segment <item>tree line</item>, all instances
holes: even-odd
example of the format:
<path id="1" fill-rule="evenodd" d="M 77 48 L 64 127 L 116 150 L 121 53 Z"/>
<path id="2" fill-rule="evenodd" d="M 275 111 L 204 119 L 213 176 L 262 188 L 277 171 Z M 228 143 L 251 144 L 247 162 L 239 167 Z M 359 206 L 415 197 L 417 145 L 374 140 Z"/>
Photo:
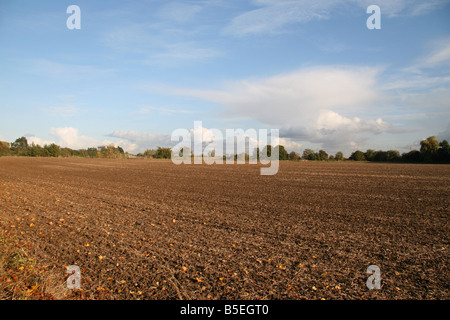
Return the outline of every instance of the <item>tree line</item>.
<path id="1" fill-rule="evenodd" d="M 125 157 L 125 152 L 119 145 L 118 147 L 112 146 L 102 146 L 76 150 L 69 148 L 63 148 L 55 144 L 54 143 L 42 146 L 34 143 L 28 144 L 26 137 L 22 137 L 9 144 L 8 142 L 0 141 L 0 156 L 7 156 L 5 155 L 16 156 L 41 157 L 71 157 L 94 158 L 120 158 Z"/>
<path id="2" fill-rule="evenodd" d="M 397 150 L 377 151 L 370 149 L 365 152 L 358 150 L 352 153 L 349 159 L 356 161 L 367 161 L 390 162 L 426 163 L 450 163 L 450 146 L 448 141 L 444 139 L 440 143 L 434 135 L 425 139 L 420 142 L 420 150 L 412 150 L 406 153 L 400 154 Z"/>
<path id="3" fill-rule="evenodd" d="M 73 149 L 65 147 L 61 147 L 54 143 L 41 146 L 38 144 L 33 143 L 29 144 L 26 137 L 21 137 L 10 143 L 0 140 L 0 156 L 48 157 L 70 157 L 93 158 L 108 158 L 112 159 L 121 158 L 130 158 L 135 156 L 124 151 L 122 147 L 113 145 L 94 147 L 83 149 Z M 151 149 L 147 150 L 142 154 L 138 154 L 136 157 L 163 158 L 170 159 L 171 149 L 159 147 L 155 150 Z"/>
<path id="4" fill-rule="evenodd" d="M 305 149 L 301 155 L 294 151 L 289 152 L 281 145 L 275 147 L 278 151 L 280 160 L 344 161 L 344 160 L 363 161 L 390 162 L 427 163 L 450 163 L 450 146 L 447 140 L 438 141 L 434 135 L 420 142 L 420 150 L 414 150 L 401 154 L 396 150 L 390 150 L 386 151 L 369 149 L 365 152 L 358 150 L 354 151 L 347 160 L 341 151 L 330 155 L 324 150 L 315 151 L 311 149 Z M 28 144 L 26 137 L 20 137 L 12 143 L 0 141 L 0 156 L 8 156 L 51 157 L 71 157 L 94 158 L 128 158 L 132 157 L 162 159 L 170 159 L 172 151 L 171 148 L 158 147 L 157 149 L 147 149 L 144 153 L 139 153 L 135 156 L 126 152 L 119 146 L 102 146 L 76 150 L 69 148 L 63 148 L 53 143 L 42 147 L 38 144 Z M 271 157 L 272 150 L 272 146 L 268 145 L 261 150 L 257 147 L 251 156 L 259 159 L 263 156 Z M 223 156 L 224 160 L 228 157 L 233 157 L 237 160 L 237 155 Z M 245 152 L 245 159 L 247 160 L 251 157 Z M 184 152 L 188 152 L 192 156 L 190 149 L 186 148 Z M 181 149 L 180 154 L 184 151 Z"/>

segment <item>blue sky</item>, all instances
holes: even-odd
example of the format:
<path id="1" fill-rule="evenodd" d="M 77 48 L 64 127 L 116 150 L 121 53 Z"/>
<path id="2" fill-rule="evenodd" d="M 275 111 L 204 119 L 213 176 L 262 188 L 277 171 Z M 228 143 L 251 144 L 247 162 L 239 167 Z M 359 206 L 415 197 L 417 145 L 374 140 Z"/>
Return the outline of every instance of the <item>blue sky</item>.
<path id="1" fill-rule="evenodd" d="M 176 128 L 192 128 L 195 120 L 201 120 L 204 129 L 280 128 L 280 142 L 289 150 L 324 149 L 330 153 L 342 151 L 347 155 L 357 149 L 396 149 L 402 152 L 418 147 L 420 140 L 432 135 L 450 140 L 450 1 L 377 0 L 317 0 L 280 1 L 268 0 L 238 1 L 91 1 L 0 0 L 0 140 L 11 141 L 24 135 L 31 141 L 42 145 L 51 142 L 77 149 L 113 143 L 133 153 L 156 147 L 173 145 L 169 137 Z M 381 8 L 381 30 L 368 30 L 366 8 L 373 3 Z M 81 8 L 81 30 L 68 30 L 66 8 L 74 4 Z"/>

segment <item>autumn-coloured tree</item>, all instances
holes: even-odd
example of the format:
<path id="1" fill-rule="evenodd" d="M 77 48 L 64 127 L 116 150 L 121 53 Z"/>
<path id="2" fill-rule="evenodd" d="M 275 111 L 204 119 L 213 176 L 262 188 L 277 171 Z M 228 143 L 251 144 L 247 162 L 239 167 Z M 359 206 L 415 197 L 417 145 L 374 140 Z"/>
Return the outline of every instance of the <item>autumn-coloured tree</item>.
<path id="1" fill-rule="evenodd" d="M 289 158 L 291 160 L 300 160 L 301 158 L 299 154 L 297 152 L 293 151 L 291 153 L 290 151 Z"/>
<path id="2" fill-rule="evenodd" d="M 10 153 L 10 146 L 9 148 L 10 144 L 9 143 L 4 141 L 0 141 L 0 156 L 5 155 L 9 155 Z"/>

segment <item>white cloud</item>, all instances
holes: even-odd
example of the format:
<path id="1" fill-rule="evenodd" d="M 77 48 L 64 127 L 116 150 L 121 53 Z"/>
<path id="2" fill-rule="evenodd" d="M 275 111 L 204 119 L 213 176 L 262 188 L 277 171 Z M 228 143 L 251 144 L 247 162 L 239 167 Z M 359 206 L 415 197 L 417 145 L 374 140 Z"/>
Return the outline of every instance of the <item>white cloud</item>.
<path id="1" fill-rule="evenodd" d="M 441 43 L 437 49 L 426 58 L 425 63 L 426 66 L 450 65 L 450 39 L 446 39 L 445 42 Z"/>
<path id="2" fill-rule="evenodd" d="M 117 138 L 119 138 L 126 141 L 130 145 L 134 146 L 134 150 L 141 151 L 148 149 L 155 148 L 159 146 L 163 147 L 173 145 L 170 135 L 161 133 L 156 133 L 142 132 L 131 130 L 117 130 L 107 136 Z"/>
<path id="3" fill-rule="evenodd" d="M 209 48 L 204 48 L 200 47 L 194 42 L 179 42 L 177 43 L 167 44 L 163 46 L 163 50 L 161 52 L 153 54 L 151 57 L 152 59 L 156 59 L 160 62 L 165 59 L 176 60 L 200 60 L 207 59 L 219 56 L 221 53 L 215 49 Z"/>
<path id="4" fill-rule="evenodd" d="M 334 150 L 340 146 L 351 148 L 350 142 L 357 143 L 363 141 L 371 136 L 385 132 L 392 131 L 392 126 L 379 116 L 372 119 L 358 115 L 377 112 L 373 107 L 382 100 L 387 99 L 382 91 L 378 90 L 377 78 L 382 68 L 370 67 L 334 66 L 323 66 L 303 69 L 293 72 L 260 79 L 248 79 L 229 83 L 220 90 L 206 90 L 167 88 L 152 88 L 166 93 L 191 96 L 215 103 L 223 106 L 225 116 L 252 119 L 269 126 L 281 128 L 280 135 L 286 147 L 298 150 L 302 141 L 308 141 L 330 147 Z"/>
<path id="5" fill-rule="evenodd" d="M 138 147 L 138 145 L 129 141 L 125 140 L 114 141 L 106 139 L 102 140 L 91 137 L 78 135 L 78 129 L 71 127 L 62 127 L 58 128 L 51 128 L 49 132 L 55 139 L 51 140 L 43 139 L 33 134 L 29 134 L 25 135 L 29 144 L 33 143 L 37 145 L 38 143 L 40 146 L 49 145 L 54 143 L 62 147 L 67 147 L 75 150 L 80 149 L 86 149 L 92 147 L 104 146 L 111 145 L 116 147 L 120 146 L 126 151 L 130 152 L 134 152 Z"/>
<path id="6" fill-rule="evenodd" d="M 89 137 L 85 136 L 78 136 L 78 129 L 70 127 L 64 127 L 62 128 L 51 128 L 50 133 L 53 136 L 57 139 L 58 143 L 61 147 L 68 147 L 74 149 L 81 149 L 91 147 L 96 147 L 101 145 L 100 141 L 94 138 Z"/>
<path id="7" fill-rule="evenodd" d="M 182 23 L 190 21 L 202 10 L 202 6 L 198 5 L 182 3 L 183 2 L 174 2 L 163 5 L 158 12 L 158 16 L 164 20 L 173 22 L 178 23 Z"/>
<path id="8" fill-rule="evenodd" d="M 319 115 L 317 119 L 317 123 L 316 128 L 325 134 L 329 134 L 339 130 L 341 131 L 344 130 L 350 132 L 366 132 L 379 133 L 387 131 L 390 127 L 390 125 L 382 120 L 382 118 L 378 118 L 375 120 L 366 120 L 355 117 L 351 119 L 343 116 L 333 111 L 329 110 L 322 110 Z"/>
<path id="9" fill-rule="evenodd" d="M 120 24 L 108 31 L 103 36 L 103 42 L 115 51 L 119 52 L 132 53 L 133 59 L 129 61 L 134 63 L 139 62 L 149 65 L 177 65 L 187 62 L 200 62 L 222 55 L 222 52 L 199 39 L 198 35 L 203 33 L 202 27 L 196 26 L 188 28 L 179 25 L 170 19 L 179 19 L 180 23 L 184 17 L 182 13 L 176 12 L 172 18 L 149 23 L 135 23 L 124 25 Z"/>
<path id="10" fill-rule="evenodd" d="M 198 126 L 194 128 L 189 130 L 191 137 L 200 136 L 201 134 L 202 140 L 205 143 L 216 141 L 223 138 L 223 135 L 217 137 L 215 133 L 211 130 L 207 128 L 200 126 Z"/>
<path id="11" fill-rule="evenodd" d="M 429 1 L 415 0 L 379 0 L 375 2 L 372 0 L 304 0 L 300 1 L 292 0 L 256 0 L 251 2 L 259 8 L 247 11 L 235 17 L 231 22 L 224 30 L 225 33 L 240 36 L 256 34 L 276 34 L 281 32 L 285 32 L 286 27 L 295 23 L 305 23 L 313 20 L 328 19 L 334 14 L 348 13 L 350 8 L 355 6 L 365 13 L 365 10 L 369 5 L 376 4 L 380 6 L 382 14 L 388 17 L 395 17 L 401 15 L 415 16 L 425 14 L 438 9 L 450 1 L 446 0 L 433 0 Z"/>
<path id="12" fill-rule="evenodd" d="M 369 104 L 381 95 L 376 88 L 376 76 L 381 70 L 377 68 L 351 67 L 316 67 L 299 70 L 294 72 L 261 79 L 243 80 L 230 83 L 222 90 L 207 90 L 164 88 L 149 88 L 172 94 L 191 96 L 223 105 L 227 115 L 251 118 L 267 124 L 280 126 L 288 124 L 293 125 L 309 122 L 317 117 L 318 113 L 321 109 L 329 109 L 348 112 L 360 110 L 361 106 Z"/>
<path id="13" fill-rule="evenodd" d="M 30 144 L 34 143 L 35 145 L 39 145 L 43 147 L 45 145 L 49 145 L 56 142 L 52 140 L 48 140 L 42 139 L 33 135 L 29 136 L 28 135 L 26 136 L 28 144 Z"/>
<path id="14" fill-rule="evenodd" d="M 417 16 L 425 14 L 438 9 L 449 3 L 449 0 L 429 0 L 425 1 L 421 0 L 378 0 L 374 2 L 373 0 L 352 0 L 350 1 L 358 5 L 363 8 L 366 8 L 370 5 L 375 4 L 379 6 L 381 10 L 382 14 L 386 15 L 389 17 L 394 17 L 403 15 L 412 16 Z"/>
<path id="15" fill-rule="evenodd" d="M 355 149 L 360 144 L 366 141 L 372 136 L 388 132 L 393 132 L 392 125 L 380 118 L 375 119 L 362 119 L 358 117 L 349 118 L 330 110 L 321 110 L 315 121 L 309 124 L 295 126 L 285 125 L 280 131 L 280 135 L 286 138 L 289 138 L 294 141 L 306 141 L 318 144 L 323 148 L 332 152 L 339 151 L 347 151 Z"/>
<path id="16" fill-rule="evenodd" d="M 72 149 L 86 149 L 92 147 L 104 146 L 106 145 L 121 146 L 125 151 L 132 152 L 136 150 L 138 146 L 134 143 L 124 140 L 114 141 L 103 139 L 105 140 L 100 140 L 92 137 L 84 136 L 79 135 L 78 129 L 71 127 L 63 127 L 61 128 L 51 128 L 50 134 L 56 138 L 56 142 L 55 143 L 62 147 L 68 147 Z"/>
<path id="17" fill-rule="evenodd" d="M 65 81 L 69 81 L 96 78 L 108 76 L 115 72 L 115 69 L 102 69 L 89 65 L 73 64 L 56 62 L 45 59 L 34 59 L 26 61 L 23 72 L 54 78 Z"/>
<path id="18" fill-rule="evenodd" d="M 328 13 L 324 10 L 334 6 L 333 1 L 326 0 L 322 1 L 306 0 L 301 2 L 297 1 L 256 1 L 255 4 L 261 6 L 260 8 L 248 11 L 234 18 L 230 24 L 224 29 L 224 33 L 237 35 L 241 36 L 244 35 L 266 33 L 278 33 L 282 31 L 285 26 L 293 23 L 306 22 L 315 19 L 322 19 L 328 17 Z"/>
<path id="19" fill-rule="evenodd" d="M 165 115 L 182 114 L 191 114 L 195 112 L 190 110 L 176 109 L 166 107 L 162 107 L 146 106 L 148 107 L 144 107 L 140 108 L 137 112 L 134 113 L 143 115 L 150 114 L 154 112 L 159 112 L 157 113 Z"/>
<path id="20" fill-rule="evenodd" d="M 72 117 L 76 115 L 80 112 L 80 110 L 77 105 L 71 104 L 61 104 L 59 105 L 55 105 L 43 108 L 42 107 L 43 111 L 53 116 L 60 117 L 58 118 Z"/>
<path id="21" fill-rule="evenodd" d="M 410 73 L 417 76 L 418 75 L 422 76 L 425 73 L 431 70 L 439 71 L 443 68 L 448 68 L 450 65 L 450 38 L 445 38 L 427 42 L 427 45 L 430 49 L 427 54 L 416 59 L 415 63 L 408 67 L 401 70 L 406 73 Z M 442 79 L 449 81 L 448 80 L 449 77 L 442 77 Z M 441 78 L 435 77 L 435 79 L 441 80 Z"/>
<path id="22" fill-rule="evenodd" d="M 285 148 L 288 152 L 293 151 L 297 152 L 298 153 L 300 152 L 303 145 L 300 143 L 292 140 L 288 138 L 281 138 L 281 137 L 270 143 L 274 146 L 281 145 L 285 147 Z"/>

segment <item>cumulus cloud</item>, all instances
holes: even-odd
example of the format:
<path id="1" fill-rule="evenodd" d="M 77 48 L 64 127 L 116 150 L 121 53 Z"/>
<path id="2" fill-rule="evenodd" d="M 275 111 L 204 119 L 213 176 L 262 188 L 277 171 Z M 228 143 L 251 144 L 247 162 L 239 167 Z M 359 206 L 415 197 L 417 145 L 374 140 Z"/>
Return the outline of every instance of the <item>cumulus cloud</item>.
<path id="1" fill-rule="evenodd" d="M 393 132 L 392 125 L 380 118 L 374 119 L 362 119 L 358 117 L 349 118 L 330 110 L 322 110 L 319 114 L 315 122 L 310 125 L 300 126 L 284 126 L 280 132 L 281 136 L 295 140 L 303 140 L 315 143 L 321 144 L 323 148 L 334 152 L 339 149 L 348 150 L 353 150 L 363 142 L 367 141 L 372 136 L 387 132 Z"/>
<path id="2" fill-rule="evenodd" d="M 317 67 L 301 69 L 293 72 L 260 79 L 248 79 L 229 83 L 220 90 L 207 90 L 164 88 L 157 89 L 167 93 L 192 96 L 221 105 L 226 116 L 253 119 L 275 128 L 281 128 L 281 137 L 290 139 L 284 142 L 299 143 L 305 141 L 337 146 L 364 139 L 364 134 L 369 135 L 379 134 L 391 129 L 391 125 L 379 117 L 373 119 L 360 117 L 359 114 L 365 114 L 373 108 L 374 104 L 382 99 L 384 93 L 378 89 L 377 78 L 382 69 L 375 67 L 330 66 Z"/>
<path id="3" fill-rule="evenodd" d="M 329 109 L 347 111 L 357 110 L 363 105 L 370 103 L 382 94 L 376 90 L 376 76 L 380 72 L 380 68 L 350 67 L 330 67 L 326 66 L 302 69 L 291 73 L 278 75 L 261 79 L 242 80 L 231 83 L 222 90 L 207 90 L 164 88 L 156 89 L 167 93 L 191 96 L 223 105 L 227 114 L 249 117 L 271 125 L 282 125 L 288 123 L 301 123 L 315 118 L 321 109 Z"/>
<path id="4" fill-rule="evenodd" d="M 114 141 L 106 139 L 101 140 L 96 138 L 80 135 L 77 128 L 69 127 L 62 127 L 58 128 L 51 128 L 49 133 L 56 139 L 53 141 L 49 141 L 41 139 L 35 136 L 28 137 L 28 141 L 34 142 L 41 145 L 49 144 L 54 143 L 62 147 L 67 147 L 73 149 L 86 149 L 92 147 L 104 146 L 107 145 L 120 146 L 126 151 L 131 152 L 136 151 L 137 145 L 125 140 Z"/>
<path id="5" fill-rule="evenodd" d="M 75 149 L 81 149 L 100 145 L 97 139 L 85 136 L 80 136 L 78 133 L 78 129 L 70 127 L 63 127 L 61 128 L 51 128 L 50 133 L 53 136 L 57 139 L 59 145 L 63 147 L 69 147 Z"/>
<path id="6" fill-rule="evenodd" d="M 157 148 L 155 147 L 161 146 L 161 147 L 174 145 L 171 141 L 170 135 L 161 133 L 140 132 L 133 130 L 117 130 L 107 136 L 117 138 L 124 140 L 129 144 L 133 145 L 135 150 L 139 151 L 143 151 L 146 149 Z"/>
<path id="7" fill-rule="evenodd" d="M 29 145 L 30 144 L 34 143 L 36 145 L 44 146 L 45 145 L 49 145 L 53 143 L 57 143 L 55 141 L 51 140 L 42 139 L 34 135 L 27 135 L 25 136 Z"/>
<path id="8" fill-rule="evenodd" d="M 321 111 L 317 120 L 317 124 L 316 128 L 321 132 L 325 134 L 331 134 L 339 130 L 343 130 L 351 132 L 368 132 L 378 134 L 386 131 L 392 126 L 381 119 L 383 118 L 378 118 L 375 120 L 366 120 L 358 118 L 359 117 L 349 118 L 345 117 L 333 111 L 329 110 Z"/>

